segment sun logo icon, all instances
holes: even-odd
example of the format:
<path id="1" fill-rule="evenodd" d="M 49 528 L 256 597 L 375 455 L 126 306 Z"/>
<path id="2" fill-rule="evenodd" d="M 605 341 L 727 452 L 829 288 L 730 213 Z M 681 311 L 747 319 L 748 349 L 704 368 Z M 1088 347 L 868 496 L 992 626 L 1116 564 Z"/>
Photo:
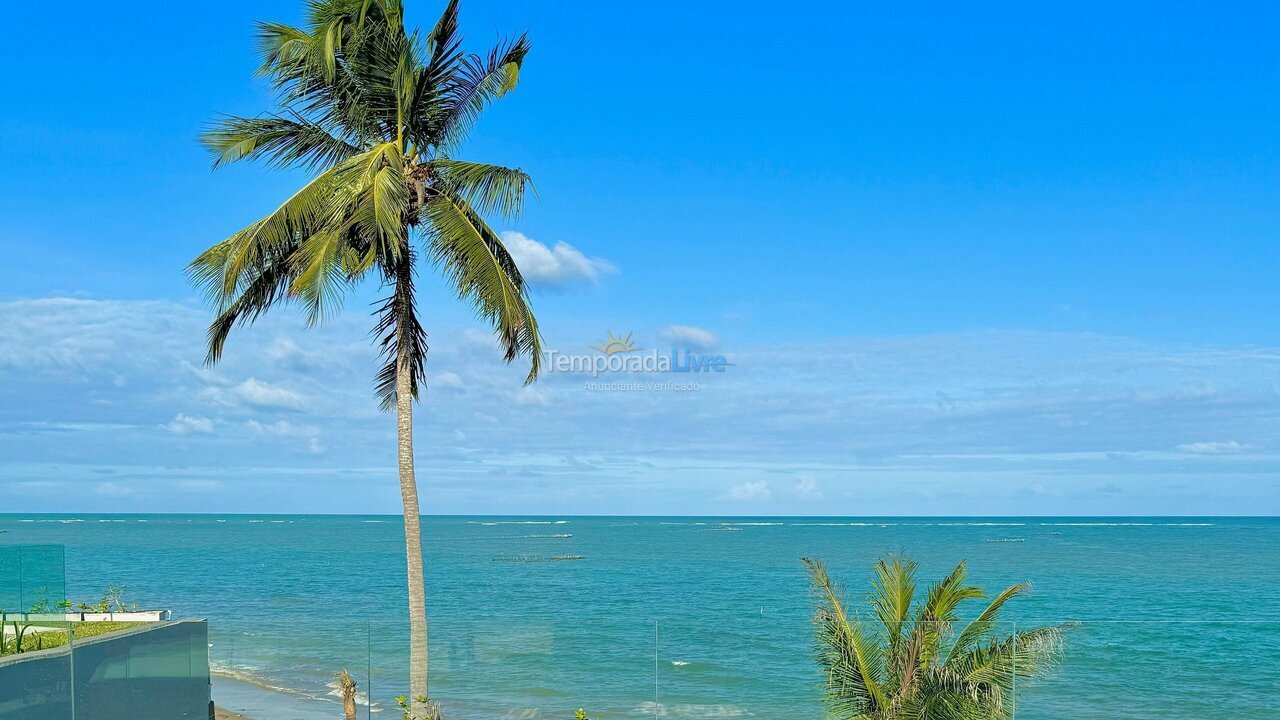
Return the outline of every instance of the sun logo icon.
<path id="1" fill-rule="evenodd" d="M 625 337 L 615 336 L 609 331 L 606 338 L 600 341 L 600 345 L 594 345 L 590 347 L 603 353 L 608 356 L 620 353 L 634 352 L 640 349 L 632 340 L 632 334 L 630 331 Z"/>

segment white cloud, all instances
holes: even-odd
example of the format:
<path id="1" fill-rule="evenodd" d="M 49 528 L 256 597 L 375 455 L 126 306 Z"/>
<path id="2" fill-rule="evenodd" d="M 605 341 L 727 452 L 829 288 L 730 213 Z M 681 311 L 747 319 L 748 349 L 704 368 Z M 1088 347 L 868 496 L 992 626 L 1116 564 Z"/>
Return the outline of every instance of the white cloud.
<path id="1" fill-rule="evenodd" d="M 431 374 L 428 378 L 427 385 L 428 389 L 464 389 L 464 383 L 461 377 L 456 373 L 448 371 L 441 371 Z"/>
<path id="2" fill-rule="evenodd" d="M 95 485 L 94 491 L 98 496 L 115 497 L 127 497 L 135 494 L 136 490 L 129 486 L 121 483 L 110 481 L 105 481 Z"/>
<path id="3" fill-rule="evenodd" d="M 279 420 L 273 423 L 264 423 L 254 420 L 248 420 L 245 425 L 256 433 L 271 436 L 300 439 L 304 441 L 306 451 L 311 454 L 322 454 L 326 448 L 320 440 L 321 431 L 318 427 L 310 425 L 300 425 L 284 420 Z"/>
<path id="4" fill-rule="evenodd" d="M 307 404 L 305 398 L 290 390 L 251 377 L 231 388 L 209 387 L 202 390 L 198 396 L 216 405 L 236 406 L 245 405 L 261 409 L 281 409 L 300 410 L 305 408 Z"/>
<path id="5" fill-rule="evenodd" d="M 182 413 L 178 413 L 171 422 L 164 426 L 166 429 L 175 434 L 200 433 L 209 433 L 213 431 L 214 424 L 212 420 L 208 418 L 200 416 L 190 416 Z"/>
<path id="6" fill-rule="evenodd" d="M 818 499 L 822 498 L 822 494 L 813 478 L 805 477 L 798 480 L 793 490 L 796 496 L 802 499 Z"/>
<path id="7" fill-rule="evenodd" d="M 660 338 L 668 342 L 688 349 L 707 350 L 715 348 L 719 343 L 719 337 L 709 330 L 694 326 L 675 324 L 666 327 L 659 331 Z"/>
<path id="8" fill-rule="evenodd" d="M 277 337 L 266 350 L 266 355 L 270 358 L 277 361 L 286 360 L 298 353 L 299 349 L 296 343 L 292 339 L 285 337 Z"/>
<path id="9" fill-rule="evenodd" d="M 772 494 L 766 481 L 751 481 L 735 485 L 730 488 L 727 493 L 728 498 L 734 500 L 746 501 L 755 500 L 764 500 L 770 498 Z"/>
<path id="10" fill-rule="evenodd" d="M 531 386 L 521 388 L 515 394 L 514 400 L 518 405 L 527 406 L 549 406 L 551 403 L 551 393 L 544 389 Z"/>
<path id="11" fill-rule="evenodd" d="M 1218 455 L 1239 453 L 1244 450 L 1244 446 L 1235 441 L 1215 441 L 1211 442 L 1196 442 L 1177 445 L 1175 450 L 1186 453 Z"/>
<path id="12" fill-rule="evenodd" d="M 601 274 L 616 272 L 616 267 L 608 261 L 598 258 L 588 258 L 582 252 L 565 242 L 557 242 L 552 248 L 515 230 L 502 233 L 503 242 L 515 260 L 524 278 L 533 286 L 561 287 L 577 282 L 596 282 Z"/>
<path id="13" fill-rule="evenodd" d="M 272 423 L 265 423 L 254 420 L 249 420 L 244 424 L 252 430 L 261 434 L 285 437 L 306 437 L 318 434 L 318 428 L 311 426 L 301 426 L 282 419 Z"/>
<path id="14" fill-rule="evenodd" d="M 589 393 L 579 378 L 552 372 L 522 391 L 525 367 L 502 365 L 490 333 L 468 319 L 463 325 L 440 322 L 432 327 L 431 388 L 465 384 L 423 399 L 417 453 L 444 511 L 713 513 L 718 511 L 785 512 L 807 508 L 832 513 L 1275 513 L 1280 506 L 1276 483 L 1258 482 L 1280 470 L 1280 351 L 1274 348 L 1180 347 L 1097 335 L 999 331 L 885 338 L 854 337 L 737 347 L 731 372 L 697 377 L 699 392 Z M 77 301 L 0 303 L 0 486 L 0 503 L 21 512 L 47 507 L 94 509 L 283 509 L 302 511 L 395 510 L 394 415 L 380 411 L 369 380 L 378 364 L 364 313 L 352 311 L 308 331 L 289 310 L 237 331 L 220 365 L 201 369 L 209 311 L 180 303 Z M 169 495 L 161 490 L 176 478 L 218 480 L 222 489 Z M 564 484 L 565 457 L 591 457 L 596 470 Z M 104 493 L 137 490 L 131 497 L 111 498 L 94 493 L 105 479 Z M 296 364 L 303 355 L 314 372 L 300 372 Z"/>
<path id="15" fill-rule="evenodd" d="M 249 378 L 236 387 L 234 391 L 244 402 L 254 406 L 268 408 L 273 407 L 299 409 L 305 405 L 303 398 L 294 392 L 253 378 Z"/>

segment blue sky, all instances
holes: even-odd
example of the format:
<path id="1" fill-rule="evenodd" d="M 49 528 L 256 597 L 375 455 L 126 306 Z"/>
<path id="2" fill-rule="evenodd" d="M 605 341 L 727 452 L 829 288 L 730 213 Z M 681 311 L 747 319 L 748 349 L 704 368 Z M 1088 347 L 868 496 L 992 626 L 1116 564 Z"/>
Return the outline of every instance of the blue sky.
<path id="1" fill-rule="evenodd" d="M 436 283 L 426 282 L 422 312 L 431 324 L 431 384 L 419 421 L 420 472 L 427 512 L 511 513 L 1280 513 L 1280 53 L 1270 31 L 1280 19 L 1274 5 L 873 6 L 871 3 L 468 3 L 462 20 L 474 50 L 504 33 L 529 30 L 534 48 L 515 94 L 493 109 L 478 126 L 468 157 L 526 168 L 535 177 L 542 200 L 505 231 L 538 282 L 534 297 L 549 347 L 583 353 L 607 332 L 632 332 L 642 348 L 723 353 L 735 365 L 694 392 L 590 392 L 581 377 L 550 376 L 529 389 L 517 369 L 501 367 L 493 346 L 464 308 Z M 7 510 L 395 512 L 392 425 L 371 400 L 367 306 L 372 288 L 353 296 L 335 323 L 307 332 L 293 314 L 233 336 L 224 366 L 201 368 L 203 323 L 208 319 L 181 269 L 199 251 L 270 209 L 303 177 L 249 165 L 213 173 L 194 137 L 215 113 L 257 114 L 270 98 L 253 78 L 252 22 L 299 19 L 300 3 L 67 3 L 58 29 L 13 37 L 9 101 L 0 106 L 0 502 Z M 39 7 L 17 7 L 16 27 L 53 28 Z M 433 21 L 439 3 L 410 1 L 410 21 Z"/>

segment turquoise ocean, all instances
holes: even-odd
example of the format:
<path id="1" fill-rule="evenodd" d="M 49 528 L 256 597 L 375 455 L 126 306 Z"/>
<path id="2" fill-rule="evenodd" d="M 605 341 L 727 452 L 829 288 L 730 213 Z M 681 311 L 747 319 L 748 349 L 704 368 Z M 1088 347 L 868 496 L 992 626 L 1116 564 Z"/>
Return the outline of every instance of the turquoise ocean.
<path id="1" fill-rule="evenodd" d="M 1280 520 L 1245 518 L 820 518 L 430 517 L 425 522 L 433 695 L 457 718 L 570 718 L 582 706 L 595 718 L 822 718 L 811 634 L 812 601 L 799 558 L 817 555 L 845 585 L 854 608 L 868 586 L 871 563 L 885 551 L 903 551 L 919 561 L 922 580 L 939 578 L 964 559 L 971 578 L 992 593 L 1018 580 L 1032 580 L 1033 594 L 1008 607 L 1007 629 L 1073 620 L 1059 671 L 1018 694 L 1016 716 L 1029 719 L 1206 718 L 1280 718 Z M 393 698 L 407 690 L 402 525 L 396 516 L 0 515 L 0 543 L 59 543 L 66 547 L 67 594 L 77 601 L 97 599 L 107 584 L 125 585 L 127 602 L 209 620 L 216 700 L 262 720 L 340 717 L 331 678 L 347 668 L 362 687 L 361 717 L 398 717 Z"/>

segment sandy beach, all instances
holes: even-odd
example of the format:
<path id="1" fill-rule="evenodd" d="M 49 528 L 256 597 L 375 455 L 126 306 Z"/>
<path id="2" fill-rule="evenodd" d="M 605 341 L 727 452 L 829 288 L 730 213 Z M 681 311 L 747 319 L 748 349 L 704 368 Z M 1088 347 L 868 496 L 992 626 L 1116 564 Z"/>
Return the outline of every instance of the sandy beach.
<path id="1" fill-rule="evenodd" d="M 215 673 L 212 678 L 212 694 L 216 709 L 216 720 L 332 720 L 336 717 L 341 717 L 341 705 L 335 701 L 298 695 L 267 688 L 257 684 Z"/>

